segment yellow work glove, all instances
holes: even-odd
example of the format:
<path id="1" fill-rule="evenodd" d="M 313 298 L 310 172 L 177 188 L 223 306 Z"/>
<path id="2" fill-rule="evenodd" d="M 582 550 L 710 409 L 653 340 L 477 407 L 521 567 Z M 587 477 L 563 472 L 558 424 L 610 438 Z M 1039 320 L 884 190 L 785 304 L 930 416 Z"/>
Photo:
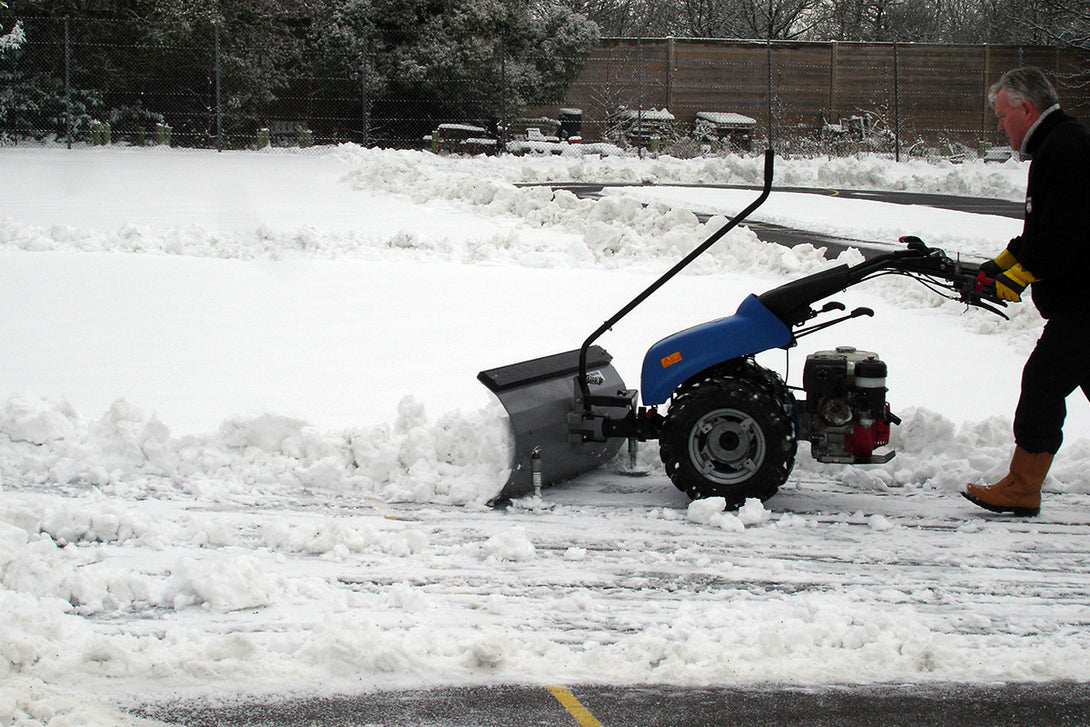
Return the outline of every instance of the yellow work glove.
<path id="1" fill-rule="evenodd" d="M 1005 249 L 993 260 L 988 261 L 980 265 L 980 271 L 984 273 L 986 277 L 993 280 L 999 276 L 999 274 L 1010 269 L 1019 263 L 1009 250 Z"/>
<path id="2" fill-rule="evenodd" d="M 1015 302 L 1020 302 L 1022 293 L 1029 284 L 1038 281 L 1035 276 L 1019 264 L 1014 265 L 994 278 L 995 293 L 1000 299 Z"/>

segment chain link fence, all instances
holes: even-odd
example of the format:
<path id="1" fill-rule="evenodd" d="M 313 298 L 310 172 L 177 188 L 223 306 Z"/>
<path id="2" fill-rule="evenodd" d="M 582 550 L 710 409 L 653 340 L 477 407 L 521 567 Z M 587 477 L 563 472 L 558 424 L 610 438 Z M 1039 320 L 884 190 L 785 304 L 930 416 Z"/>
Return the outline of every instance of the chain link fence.
<path id="1" fill-rule="evenodd" d="M 948 46 L 659 39 L 605 39 L 580 62 L 583 70 L 560 104 L 519 109 L 510 100 L 503 40 L 493 42 L 490 64 L 474 79 L 452 86 L 441 100 L 375 82 L 367 46 L 352 71 L 324 72 L 322 58 L 284 58 L 247 52 L 250 38 L 232 36 L 213 25 L 178 38 L 136 39 L 126 22 L 71 18 L 21 18 L 24 41 L 0 54 L 0 139 L 3 143 L 126 144 L 231 149 L 359 143 L 370 146 L 431 148 L 437 151 L 557 151 L 565 141 L 606 142 L 613 148 L 692 155 L 773 145 L 782 153 L 852 153 L 857 151 L 954 156 L 979 153 L 1002 143 L 984 97 L 988 84 L 1007 68 L 1023 64 L 1040 65 L 1054 76 L 1066 107 L 1090 116 L 1090 95 L 1073 80 L 1086 61 L 1073 51 L 1042 47 Z"/>
<path id="2" fill-rule="evenodd" d="M 359 77 L 344 78 L 278 70 L 272 63 L 247 67 L 231 46 L 244 40 L 227 36 L 216 26 L 190 34 L 186 41 L 134 42 L 125 22 L 45 18 L 20 19 L 25 39 L 17 49 L 0 56 L 0 78 L 5 86 L 0 103 L 0 133 L 7 143 L 29 140 L 100 144 L 164 144 L 186 147 L 228 149 L 283 145 L 305 146 L 353 141 L 368 144 L 376 142 L 369 106 L 381 100 L 367 97 L 362 67 Z M 413 113 L 400 109 L 408 123 Z"/>
<path id="3" fill-rule="evenodd" d="M 439 103 L 412 93 L 397 96 L 374 87 L 366 54 L 360 58 L 359 67 L 348 74 L 321 73 L 321 59 L 263 59 L 243 49 L 248 39 L 233 37 L 214 26 L 188 34 L 184 41 L 135 42 L 126 22 L 83 19 L 20 18 L 24 41 L 0 55 L 0 140 L 7 144 L 30 140 L 69 143 L 146 145 L 155 144 L 199 148 L 238 149 L 356 142 L 366 145 L 420 146 L 440 121 L 489 122 L 494 139 L 498 118 L 482 119 L 479 109 L 503 107 L 499 83 L 465 84 L 451 92 L 465 109 L 463 117 L 451 112 L 449 98 Z M 497 48 L 494 76 L 501 79 L 503 70 L 502 52 Z"/>

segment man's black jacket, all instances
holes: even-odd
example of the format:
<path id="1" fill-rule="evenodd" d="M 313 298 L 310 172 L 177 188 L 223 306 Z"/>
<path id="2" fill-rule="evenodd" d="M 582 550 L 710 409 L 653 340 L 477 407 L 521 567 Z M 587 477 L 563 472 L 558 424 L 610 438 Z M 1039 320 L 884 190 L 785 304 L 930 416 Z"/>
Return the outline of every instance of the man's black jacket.
<path id="1" fill-rule="evenodd" d="M 1051 318 L 1071 313 L 1090 313 L 1090 130 L 1057 108 L 1045 117 L 1029 138 L 1026 148 L 1032 159 L 1029 170 L 1024 227 L 1021 235 L 1010 242 L 1008 248 L 1021 265 L 1039 279 L 1032 287 L 1033 301 L 1044 318 Z"/>

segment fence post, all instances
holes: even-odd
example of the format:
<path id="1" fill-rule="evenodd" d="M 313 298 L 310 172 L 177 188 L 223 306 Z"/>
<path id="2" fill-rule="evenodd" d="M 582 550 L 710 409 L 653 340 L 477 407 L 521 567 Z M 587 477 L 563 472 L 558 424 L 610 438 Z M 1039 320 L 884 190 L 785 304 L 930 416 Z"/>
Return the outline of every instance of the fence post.
<path id="1" fill-rule="evenodd" d="M 216 133 L 216 145 L 217 151 L 222 151 L 223 147 L 222 130 L 221 76 L 220 45 L 220 24 L 217 22 L 213 24 L 214 30 L 214 67 L 215 89 L 215 111 Z"/>
<path id="2" fill-rule="evenodd" d="M 770 19 L 770 30 L 766 45 L 766 67 L 767 77 L 766 81 L 767 125 L 768 148 L 773 148 L 773 114 L 772 52 L 771 25 Z"/>
<path id="3" fill-rule="evenodd" d="M 768 121 L 768 148 L 773 150 L 773 94 L 772 71 L 772 43 L 774 27 L 774 15 L 773 0 L 768 0 L 767 15 L 768 19 L 767 36 L 766 56 L 767 74 L 767 101 L 768 107 L 767 111 Z"/>
<path id="4" fill-rule="evenodd" d="M 674 37 L 670 36 L 667 40 L 667 72 L 666 81 L 667 85 L 666 92 L 666 105 L 667 109 L 674 109 L 674 96 L 676 63 L 676 42 Z"/>
<path id="5" fill-rule="evenodd" d="M 499 117 L 497 124 L 497 154 L 505 150 L 507 138 L 506 129 L 508 120 L 507 117 L 507 106 L 506 102 L 507 94 L 506 61 L 506 30 L 501 36 L 499 40 L 500 68 L 500 84 Z"/>
<path id="6" fill-rule="evenodd" d="M 893 74 L 894 98 L 893 102 L 894 110 L 895 161 L 900 163 L 900 153 L 901 143 L 900 139 L 899 94 L 899 68 L 898 45 L 895 40 L 893 43 Z"/>
<path id="7" fill-rule="evenodd" d="M 640 32 L 637 36 L 637 136 L 636 134 L 638 158 L 643 157 L 641 141 L 643 137 L 643 124 L 642 81 L 643 70 L 642 47 L 642 28 Z"/>
<path id="8" fill-rule="evenodd" d="M 72 148 L 73 140 L 73 129 L 72 106 L 70 76 L 70 59 L 71 53 L 69 31 L 69 17 L 65 15 L 64 22 L 64 52 L 65 74 L 65 109 L 66 125 L 66 143 L 69 150 Z"/>
<path id="9" fill-rule="evenodd" d="M 370 84 L 369 63 L 369 34 L 367 29 L 364 29 L 362 37 L 362 56 L 361 79 L 362 101 L 362 144 L 364 148 L 369 147 L 370 141 L 370 107 L 369 88 Z"/>

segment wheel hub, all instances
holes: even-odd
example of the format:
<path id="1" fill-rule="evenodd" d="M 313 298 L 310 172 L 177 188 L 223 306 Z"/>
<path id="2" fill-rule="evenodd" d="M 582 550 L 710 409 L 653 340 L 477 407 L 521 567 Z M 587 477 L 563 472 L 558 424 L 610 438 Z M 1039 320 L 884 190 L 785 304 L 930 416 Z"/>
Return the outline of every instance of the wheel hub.
<path id="1" fill-rule="evenodd" d="M 698 420 L 692 430 L 689 443 L 691 461 L 700 469 L 703 475 L 710 480 L 724 484 L 733 484 L 747 480 L 763 463 L 766 452 L 766 440 L 758 423 L 746 413 L 733 409 L 717 409 L 707 413 Z"/>

